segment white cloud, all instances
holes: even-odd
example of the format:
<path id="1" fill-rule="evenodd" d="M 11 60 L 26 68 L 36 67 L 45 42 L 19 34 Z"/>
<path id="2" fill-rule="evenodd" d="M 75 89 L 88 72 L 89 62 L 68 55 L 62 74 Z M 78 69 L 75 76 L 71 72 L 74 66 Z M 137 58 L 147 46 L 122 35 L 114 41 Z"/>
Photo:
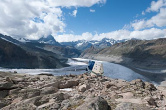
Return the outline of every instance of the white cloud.
<path id="1" fill-rule="evenodd" d="M 46 0 L 50 5 L 58 7 L 60 6 L 63 7 L 72 7 L 70 6 L 79 7 L 90 7 L 94 5 L 95 4 L 105 4 L 106 2 L 106 0 Z"/>
<path id="2" fill-rule="evenodd" d="M 151 19 L 136 20 L 135 21 L 131 23 L 131 25 L 135 30 L 139 30 L 147 28 L 152 28 L 158 26 L 156 27 L 161 27 L 166 26 L 166 0 L 159 0 L 157 1 L 153 1 L 151 2 L 151 6 L 146 9 L 146 12 L 156 12 L 158 13 L 150 18 Z M 145 11 L 144 12 L 143 10 L 142 15 L 145 15 Z"/>
<path id="3" fill-rule="evenodd" d="M 72 16 L 76 17 L 77 13 L 77 10 L 75 10 L 72 12 Z"/>
<path id="4" fill-rule="evenodd" d="M 148 20 L 137 20 L 132 23 L 131 22 L 132 27 L 136 30 L 138 30 L 146 28 L 150 28 L 155 26 L 160 27 L 166 26 L 166 8 L 161 8 L 158 14 L 152 17 Z"/>
<path id="5" fill-rule="evenodd" d="M 95 10 L 94 9 L 90 9 L 90 12 L 95 12 Z"/>
<path id="6" fill-rule="evenodd" d="M 166 6 L 166 0 L 159 0 L 157 1 L 153 1 L 151 2 L 151 6 L 148 8 L 147 8 L 146 12 L 157 11 L 159 11 L 160 8 L 164 6 Z"/>
<path id="7" fill-rule="evenodd" d="M 43 36 L 46 36 L 50 34 L 56 35 L 60 32 L 64 32 L 66 25 L 63 20 L 63 13 L 61 9 L 61 7 L 89 7 L 95 4 L 102 4 L 106 2 L 106 0 L 0 0 L 0 33 L 16 37 L 25 37 L 33 39 L 37 39 Z M 74 15 L 76 16 L 77 11 L 74 11 Z"/>
<path id="8" fill-rule="evenodd" d="M 146 12 L 142 11 L 142 15 L 145 15 L 145 13 Z"/>
<path id="9" fill-rule="evenodd" d="M 148 29 L 140 31 L 136 31 L 120 30 L 106 33 L 96 34 L 98 33 L 94 34 L 94 35 L 88 32 L 81 34 L 83 35 L 78 35 L 68 34 L 60 35 L 57 37 L 56 38 L 57 41 L 62 42 L 74 41 L 81 40 L 100 40 L 104 38 L 112 38 L 116 40 L 125 39 L 129 39 L 133 38 L 144 39 L 149 40 L 149 39 L 166 38 L 166 29 L 162 29 L 152 28 L 150 29 Z"/>

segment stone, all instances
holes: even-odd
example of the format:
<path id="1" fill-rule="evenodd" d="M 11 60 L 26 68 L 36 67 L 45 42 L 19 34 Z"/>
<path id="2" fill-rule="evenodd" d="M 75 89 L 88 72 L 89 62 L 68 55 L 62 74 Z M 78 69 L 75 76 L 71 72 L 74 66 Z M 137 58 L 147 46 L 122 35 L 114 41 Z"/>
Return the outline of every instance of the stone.
<path id="1" fill-rule="evenodd" d="M 62 101 L 61 105 L 61 109 L 64 110 L 66 110 L 71 106 L 70 101 L 69 99 Z"/>
<path id="2" fill-rule="evenodd" d="M 41 94 L 45 94 L 44 95 L 48 94 L 52 94 L 57 92 L 58 90 L 58 88 L 52 87 L 46 87 L 41 90 Z"/>
<path id="3" fill-rule="evenodd" d="M 10 77 L 6 77 L 6 81 L 9 82 L 13 83 L 12 79 Z"/>
<path id="4" fill-rule="evenodd" d="M 144 105 L 136 104 L 131 103 L 127 102 L 123 103 L 118 104 L 114 110 L 152 110 L 150 108 Z"/>
<path id="5" fill-rule="evenodd" d="M 12 101 L 12 104 L 17 103 L 18 103 L 23 99 L 20 97 L 17 98 Z"/>
<path id="6" fill-rule="evenodd" d="M 68 81 L 64 83 L 60 84 L 59 85 L 59 89 L 70 88 L 75 87 L 73 86 L 78 86 L 79 84 L 79 82 L 78 81 L 74 81 L 70 80 L 72 81 Z"/>
<path id="7" fill-rule="evenodd" d="M 132 92 L 128 92 L 120 94 L 121 95 L 122 95 L 124 99 L 130 99 L 134 97 L 132 96 L 134 96 Z"/>
<path id="8" fill-rule="evenodd" d="M 9 94 L 9 90 L 1 90 L 0 93 L 0 98 L 4 98 Z"/>
<path id="9" fill-rule="evenodd" d="M 43 86 L 42 88 L 47 87 L 52 87 L 50 86 L 54 87 L 59 88 L 59 86 L 60 82 L 58 81 L 56 82 L 50 83 Z"/>
<path id="10" fill-rule="evenodd" d="M 12 88 L 13 84 L 14 83 L 8 82 L 0 82 L 0 90 L 8 90 L 13 89 L 13 86 Z"/>
<path id="11" fill-rule="evenodd" d="M 92 73 L 90 73 L 90 76 L 94 78 L 98 77 L 97 76 L 96 74 Z"/>
<path id="12" fill-rule="evenodd" d="M 107 89 L 111 87 L 111 86 L 115 86 L 113 84 L 107 83 L 105 86 Z"/>
<path id="13" fill-rule="evenodd" d="M 145 89 L 149 90 L 150 91 L 154 91 L 158 89 L 152 84 L 148 82 L 145 82 Z"/>
<path id="14" fill-rule="evenodd" d="M 85 101 L 83 104 L 76 108 L 76 110 L 111 110 L 111 109 L 107 102 L 104 98 L 100 97 L 94 97 L 96 98 L 91 98 Z"/>
<path id="15" fill-rule="evenodd" d="M 58 110 L 60 108 L 60 104 L 53 102 L 49 102 L 47 103 L 46 103 L 42 105 L 38 106 L 37 110 Z"/>
<path id="16" fill-rule="evenodd" d="M 9 91 L 9 95 L 16 94 L 18 94 L 21 89 L 22 88 L 15 88 L 17 89 L 13 89 Z"/>
<path id="17" fill-rule="evenodd" d="M 90 89 L 90 86 L 86 84 L 81 85 L 78 89 L 80 92 L 84 92 L 89 89 Z"/>
<path id="18" fill-rule="evenodd" d="M 158 107 L 156 101 L 155 103 L 155 99 L 151 97 L 146 97 L 143 99 L 147 101 L 149 105 L 153 106 Z"/>
<path id="19" fill-rule="evenodd" d="M 139 88 L 143 88 L 144 90 L 145 86 L 145 83 L 140 79 L 135 79 L 137 80 L 133 80 L 129 83 L 132 85 L 134 85 Z"/>
<path id="20" fill-rule="evenodd" d="M 25 99 L 26 98 L 30 98 L 35 97 L 40 95 L 40 89 L 26 88 L 28 89 L 23 89 L 19 92 L 18 96 L 24 98 Z"/>
<path id="21" fill-rule="evenodd" d="M 138 104 L 143 104 L 143 102 L 141 98 L 133 98 L 129 99 L 120 98 L 116 99 L 114 99 L 118 102 L 126 102 Z"/>
<path id="22" fill-rule="evenodd" d="M 6 106 L 7 104 L 4 100 L 0 100 L 0 109 Z"/>
<path id="23" fill-rule="evenodd" d="M 56 93 L 54 94 L 50 94 L 50 98 L 54 99 L 54 101 L 58 102 L 62 102 L 62 101 L 67 99 L 71 96 L 65 93 Z"/>
<path id="24" fill-rule="evenodd" d="M 25 82 L 25 79 L 23 78 L 13 78 L 12 81 L 16 84 L 20 82 Z"/>

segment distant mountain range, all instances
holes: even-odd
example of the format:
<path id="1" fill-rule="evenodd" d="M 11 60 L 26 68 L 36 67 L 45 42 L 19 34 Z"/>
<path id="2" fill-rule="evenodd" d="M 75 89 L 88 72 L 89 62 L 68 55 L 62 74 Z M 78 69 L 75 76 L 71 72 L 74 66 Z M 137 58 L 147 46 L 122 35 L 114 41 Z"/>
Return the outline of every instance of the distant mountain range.
<path id="1" fill-rule="evenodd" d="M 95 40 L 89 41 L 81 40 L 73 42 L 62 42 L 60 43 L 55 40 L 53 36 L 43 37 L 38 40 L 29 40 L 24 38 L 18 39 L 16 40 L 9 36 L 7 36 L 0 34 L 0 67 L 13 68 L 57 68 L 67 66 L 66 63 L 67 59 L 70 58 L 77 57 L 81 57 L 91 59 L 103 60 L 118 63 L 137 68 L 155 69 L 156 68 L 166 68 L 166 38 L 164 38 L 153 40 L 144 40 L 132 39 L 127 41 L 126 39 L 122 40 L 117 40 L 105 38 L 100 41 Z"/>
<path id="2" fill-rule="evenodd" d="M 61 42 L 62 45 L 68 46 L 72 46 L 79 50 L 83 51 L 91 47 L 92 46 L 94 46 L 96 48 L 100 48 L 100 49 L 104 48 L 109 47 L 117 43 L 119 43 L 127 41 L 126 39 L 120 40 L 116 40 L 107 38 L 103 38 L 101 41 L 95 40 L 88 41 L 84 40 L 80 40 L 72 42 Z"/>
<path id="3" fill-rule="evenodd" d="M 52 35 L 48 35 L 50 36 L 40 38 L 39 40 L 29 40 L 24 38 L 18 39 L 20 41 L 29 45 L 40 48 L 41 49 L 43 49 L 47 51 L 50 51 L 61 56 L 69 58 L 76 57 L 78 57 L 81 53 L 79 50 L 74 47 L 70 46 L 61 45 L 60 43 L 56 41 Z"/>

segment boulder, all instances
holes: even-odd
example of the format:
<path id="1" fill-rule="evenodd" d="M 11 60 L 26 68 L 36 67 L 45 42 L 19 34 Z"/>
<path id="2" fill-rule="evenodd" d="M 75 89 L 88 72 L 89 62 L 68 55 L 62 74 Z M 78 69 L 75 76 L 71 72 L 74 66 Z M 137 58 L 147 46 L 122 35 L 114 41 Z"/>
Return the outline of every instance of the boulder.
<path id="1" fill-rule="evenodd" d="M 38 106 L 37 110 L 58 110 L 60 108 L 60 104 L 53 102 L 49 102 L 47 103 L 46 103 L 42 105 Z"/>
<path id="2" fill-rule="evenodd" d="M 83 104 L 76 108 L 76 110 L 111 110 L 111 109 L 107 102 L 104 98 L 100 97 L 94 97 L 96 98 L 91 98 L 85 101 Z"/>
<path id="3" fill-rule="evenodd" d="M 24 89 L 20 90 L 19 94 L 18 95 L 18 96 L 23 98 L 23 99 L 35 97 L 40 95 L 40 89 L 26 88 L 28 89 Z"/>
<path id="4" fill-rule="evenodd" d="M 136 104 L 131 103 L 127 102 L 123 103 L 118 104 L 114 110 L 152 110 L 150 108 L 144 105 Z"/>
<path id="5" fill-rule="evenodd" d="M 9 82 L 0 82 L 0 90 L 8 90 L 13 89 L 13 83 Z"/>
<path id="6" fill-rule="evenodd" d="M 158 107 L 156 102 L 154 98 L 150 97 L 145 97 L 144 100 L 148 102 L 149 105 L 153 106 Z"/>
<path id="7" fill-rule="evenodd" d="M 49 87 L 54 87 L 59 88 L 59 86 L 60 82 L 58 81 L 56 82 L 50 83 L 45 85 L 42 87 L 40 88 Z"/>
<path id="8" fill-rule="evenodd" d="M 7 104 L 5 101 L 1 100 L 0 101 L 0 109 L 6 106 Z"/>
<path id="9" fill-rule="evenodd" d="M 70 88 L 75 87 L 73 86 L 78 86 L 79 84 L 79 82 L 77 81 L 71 81 L 73 80 L 69 81 L 59 84 L 59 89 Z"/>
<path id="10" fill-rule="evenodd" d="M 25 82 L 25 79 L 23 78 L 13 78 L 12 81 L 16 84 L 20 82 Z"/>
<path id="11" fill-rule="evenodd" d="M 57 93 L 53 94 L 50 94 L 49 98 L 50 96 L 50 100 L 51 98 L 54 99 L 55 102 L 62 102 L 64 100 L 69 99 L 70 95 L 69 95 L 65 93 Z"/>
<path id="12" fill-rule="evenodd" d="M 137 80 L 133 80 L 129 83 L 132 85 L 134 85 L 138 88 L 143 88 L 144 90 L 145 86 L 145 83 L 140 79 L 135 79 Z"/>
<path id="13" fill-rule="evenodd" d="M 90 73 L 90 76 L 94 78 L 98 77 L 97 76 L 96 74 L 92 73 Z"/>
<path id="14" fill-rule="evenodd" d="M 145 89 L 150 91 L 154 91 L 158 89 L 152 84 L 148 82 L 145 82 Z"/>
<path id="15" fill-rule="evenodd" d="M 130 99 L 134 97 L 132 96 L 134 96 L 132 92 L 128 92 L 120 94 L 121 95 L 122 95 L 124 99 Z"/>
<path id="16" fill-rule="evenodd" d="M 52 94 L 57 92 L 58 90 L 58 88 L 52 87 L 46 87 L 41 90 L 41 94 L 45 94 L 44 95 L 48 94 Z"/>
<path id="17" fill-rule="evenodd" d="M 79 88 L 78 88 L 80 92 L 84 92 L 88 89 L 90 89 L 90 86 L 86 84 L 81 85 Z"/>
<path id="18" fill-rule="evenodd" d="M 4 90 L 0 91 L 0 98 L 4 98 L 9 94 L 9 90 Z"/>
<path id="19" fill-rule="evenodd" d="M 17 98 L 12 101 L 12 104 L 21 102 L 22 98 L 20 97 Z"/>
<path id="20" fill-rule="evenodd" d="M 105 88 L 107 88 L 107 89 L 111 87 L 112 86 L 113 86 L 115 85 L 108 82 L 105 84 Z"/>

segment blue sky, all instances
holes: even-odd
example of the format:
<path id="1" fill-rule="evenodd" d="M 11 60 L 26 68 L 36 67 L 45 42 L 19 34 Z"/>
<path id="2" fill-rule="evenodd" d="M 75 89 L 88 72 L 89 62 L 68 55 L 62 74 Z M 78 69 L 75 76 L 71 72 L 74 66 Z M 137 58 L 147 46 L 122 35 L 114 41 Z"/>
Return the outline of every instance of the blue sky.
<path id="1" fill-rule="evenodd" d="M 100 40 L 103 38 L 112 38 L 116 40 L 136 38 L 150 40 L 148 39 L 166 38 L 166 0 L 0 0 L 0 33 L 11 36 L 17 38 L 38 39 L 42 37 L 46 37 L 49 35 L 53 35 L 56 40 L 60 42 L 74 41 L 81 40 Z"/>
<path id="2" fill-rule="evenodd" d="M 108 1 L 104 4 L 103 5 L 97 4 L 91 7 L 78 8 L 77 11 L 78 11 L 76 17 L 71 16 L 67 13 L 71 13 L 76 8 L 68 9 L 64 8 L 65 18 L 65 22 L 67 25 L 66 29 L 66 33 L 70 33 L 71 29 L 76 34 L 81 34 L 84 32 L 94 32 L 103 33 L 118 30 L 123 28 L 124 26 L 124 25 L 128 24 L 137 18 L 144 18 L 145 16 L 142 15 L 142 11 L 147 9 L 148 6 L 150 6 L 151 0 L 106 0 Z M 151 15 L 149 14 L 145 17 L 149 18 L 153 15 Z M 90 12 L 90 8 L 91 9 L 95 10 L 95 12 Z"/>

